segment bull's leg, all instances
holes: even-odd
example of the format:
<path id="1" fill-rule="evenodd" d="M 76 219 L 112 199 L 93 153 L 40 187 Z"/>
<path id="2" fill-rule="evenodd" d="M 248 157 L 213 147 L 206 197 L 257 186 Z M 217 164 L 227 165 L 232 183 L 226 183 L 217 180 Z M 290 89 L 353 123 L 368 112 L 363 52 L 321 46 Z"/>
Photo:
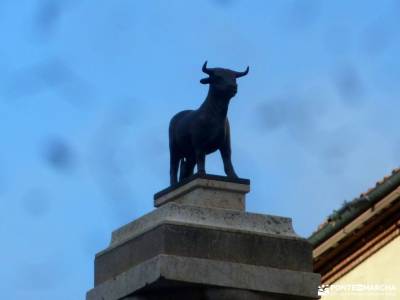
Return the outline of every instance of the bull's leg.
<path id="1" fill-rule="evenodd" d="M 191 158 L 186 158 L 184 166 L 184 168 L 183 169 L 181 164 L 180 180 L 181 180 L 185 178 L 187 178 L 193 175 L 194 169 L 196 162 L 195 158 L 193 157 L 189 157 Z"/>
<path id="2" fill-rule="evenodd" d="M 206 174 L 205 169 L 205 152 L 201 151 L 196 151 L 196 158 L 197 170 L 198 174 L 203 175 L 205 175 Z"/>
<path id="3" fill-rule="evenodd" d="M 195 164 L 196 166 L 196 161 L 194 157 L 190 157 L 192 158 L 187 158 L 186 157 L 184 165 L 182 162 L 181 164 L 179 176 L 179 181 L 180 181 L 193 175 L 193 171 Z"/>
<path id="4" fill-rule="evenodd" d="M 171 150 L 170 157 L 170 184 L 171 186 L 176 184 L 177 182 L 177 175 L 179 166 L 179 162 L 180 158 L 174 153 Z"/>
<path id="5" fill-rule="evenodd" d="M 227 133 L 224 141 L 219 150 L 220 150 L 221 156 L 223 161 L 224 169 L 225 172 L 227 176 L 232 178 L 236 178 L 238 177 L 235 171 L 234 170 L 231 160 L 231 151 L 230 138 L 229 125 L 227 122 L 227 129 L 226 133 Z"/>
<path id="6" fill-rule="evenodd" d="M 186 158 L 182 158 L 180 161 L 179 174 L 179 181 L 183 180 L 182 179 L 186 178 L 187 161 Z"/>
<path id="7" fill-rule="evenodd" d="M 238 177 L 234 170 L 231 160 L 231 151 L 225 148 L 221 148 L 220 150 L 222 159 L 223 160 L 224 170 L 227 176 L 229 177 L 236 178 Z"/>

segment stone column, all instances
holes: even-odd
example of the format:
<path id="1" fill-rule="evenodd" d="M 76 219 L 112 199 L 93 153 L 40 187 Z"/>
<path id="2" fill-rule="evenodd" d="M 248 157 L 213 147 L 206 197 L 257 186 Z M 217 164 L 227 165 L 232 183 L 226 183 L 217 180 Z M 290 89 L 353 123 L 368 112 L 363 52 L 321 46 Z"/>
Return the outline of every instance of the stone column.
<path id="1" fill-rule="evenodd" d="M 225 177 L 210 175 L 201 176 L 195 175 L 180 184 L 157 193 L 154 198 L 155 210 L 113 232 L 109 247 L 97 254 L 95 260 L 95 271 L 94 288 L 87 293 L 87 300 L 99 300 L 204 299 L 247 299 L 251 300 L 266 299 L 318 299 L 317 290 L 321 276 L 312 272 L 312 248 L 308 241 L 296 235 L 289 218 L 245 212 L 245 195 L 250 189 L 250 181 L 245 179 L 229 179 Z"/>

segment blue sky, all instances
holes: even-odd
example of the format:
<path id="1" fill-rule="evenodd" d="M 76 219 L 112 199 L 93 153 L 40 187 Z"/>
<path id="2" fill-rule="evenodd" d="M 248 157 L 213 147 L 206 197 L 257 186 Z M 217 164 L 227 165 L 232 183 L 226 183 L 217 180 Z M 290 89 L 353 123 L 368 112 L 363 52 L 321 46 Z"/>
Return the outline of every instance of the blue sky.
<path id="1" fill-rule="evenodd" d="M 112 230 L 152 210 L 152 195 L 168 185 L 168 148 L 167 127 L 170 118 L 178 111 L 198 107 L 206 95 L 207 87 L 200 84 L 202 63 L 208 59 L 209 65 L 242 70 L 249 64 L 250 74 L 239 80 L 239 90 L 229 109 L 232 131 L 233 162 L 239 176 L 252 179 L 251 192 L 248 197 L 248 211 L 292 217 L 296 231 L 307 237 L 331 212 L 369 188 L 400 164 L 400 138 L 398 131 L 400 60 L 400 1 L 314 1 L 310 0 L 272 1 L 207 0 L 200 1 L 66 0 L 1 0 L 0 5 L 0 135 L 0 235 L 3 241 L 0 251 L 0 288 L 3 299 L 60 300 L 84 299 L 85 292 L 93 286 L 93 255 L 108 245 Z M 206 168 L 209 173 L 222 174 L 222 164 L 218 154 L 207 157 Z"/>

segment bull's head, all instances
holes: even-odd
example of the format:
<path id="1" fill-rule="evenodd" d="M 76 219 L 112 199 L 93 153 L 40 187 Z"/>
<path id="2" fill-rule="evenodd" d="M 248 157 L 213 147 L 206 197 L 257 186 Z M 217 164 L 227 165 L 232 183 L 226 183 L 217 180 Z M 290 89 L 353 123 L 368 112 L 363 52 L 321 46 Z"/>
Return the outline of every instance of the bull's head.
<path id="1" fill-rule="evenodd" d="M 232 97 L 236 94 L 237 90 L 237 86 L 236 79 L 240 77 L 245 76 L 249 71 L 249 67 L 243 72 L 238 72 L 227 69 L 221 68 L 207 68 L 207 61 L 203 64 L 202 71 L 209 75 L 209 77 L 201 79 L 200 82 L 203 84 L 210 84 L 210 88 L 215 92 L 220 95 L 224 95 L 228 97 Z"/>

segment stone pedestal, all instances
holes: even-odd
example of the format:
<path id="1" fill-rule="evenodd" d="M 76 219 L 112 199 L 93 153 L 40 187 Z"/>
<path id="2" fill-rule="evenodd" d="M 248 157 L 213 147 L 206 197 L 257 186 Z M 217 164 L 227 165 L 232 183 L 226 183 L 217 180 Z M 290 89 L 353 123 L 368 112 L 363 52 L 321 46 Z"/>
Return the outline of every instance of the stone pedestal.
<path id="1" fill-rule="evenodd" d="M 241 179 L 229 180 L 228 178 L 214 175 L 199 176 L 197 175 L 186 180 L 173 187 L 168 188 L 155 194 L 154 199 L 154 206 L 157 207 L 172 201 L 176 203 L 190 205 L 213 208 L 231 209 L 236 210 L 245 211 L 245 194 L 250 191 L 250 181 L 247 179 Z"/>
<path id="2" fill-rule="evenodd" d="M 297 236 L 292 228 L 291 219 L 282 217 L 249 213 L 245 212 L 245 195 L 249 190 L 250 182 L 244 179 L 229 180 L 225 177 L 207 175 L 203 176 L 195 176 L 178 185 L 155 194 L 155 210 L 113 232 L 110 246 L 95 256 L 95 287 L 87 293 L 87 300 L 201 299 L 317 299 L 317 288 L 320 281 L 319 275 L 312 272 L 312 247 L 306 240 Z"/>

